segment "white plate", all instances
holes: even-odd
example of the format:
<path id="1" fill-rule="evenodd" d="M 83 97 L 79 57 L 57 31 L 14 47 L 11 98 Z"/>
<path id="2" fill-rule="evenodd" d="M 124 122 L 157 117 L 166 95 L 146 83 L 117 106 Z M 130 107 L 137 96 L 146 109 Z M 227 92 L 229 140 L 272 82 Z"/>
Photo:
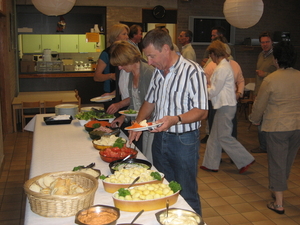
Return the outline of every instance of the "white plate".
<path id="1" fill-rule="evenodd" d="M 139 131 L 152 130 L 156 128 L 157 127 L 158 127 L 164 123 L 152 123 L 154 124 L 144 127 L 143 127 L 128 129 L 126 126 L 125 130 Z"/>
<path id="2" fill-rule="evenodd" d="M 109 124 L 110 123 L 116 118 L 114 117 L 112 118 L 97 118 L 96 120 L 100 121 L 107 120 L 108 120 Z"/>
<path id="3" fill-rule="evenodd" d="M 104 108 L 102 107 L 95 106 L 92 106 L 88 107 L 83 107 L 79 110 L 82 112 L 86 112 L 94 110 L 91 108 L 94 108 L 100 110 L 104 110 Z"/>
<path id="4" fill-rule="evenodd" d="M 120 114 L 131 117 L 134 117 L 138 115 L 138 110 L 137 112 L 136 110 L 137 113 L 133 114 L 126 114 L 125 112 L 129 110 L 121 110 L 123 111 L 119 111 Z"/>
<path id="5" fill-rule="evenodd" d="M 101 96 L 90 99 L 90 101 L 95 102 L 104 102 L 111 101 L 114 97 L 115 99 L 115 95 L 109 95 L 105 96 L 101 97 L 103 96 Z"/>

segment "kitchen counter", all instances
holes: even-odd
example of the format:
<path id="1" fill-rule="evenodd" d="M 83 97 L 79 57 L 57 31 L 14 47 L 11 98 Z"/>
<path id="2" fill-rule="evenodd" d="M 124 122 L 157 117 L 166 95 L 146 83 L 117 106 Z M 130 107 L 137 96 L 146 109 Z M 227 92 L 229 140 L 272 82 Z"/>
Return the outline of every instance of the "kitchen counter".
<path id="1" fill-rule="evenodd" d="M 19 74 L 19 78 L 50 78 L 69 77 L 93 77 L 95 71 L 61 71 L 57 72 L 37 72 L 25 73 L 21 73 Z"/>

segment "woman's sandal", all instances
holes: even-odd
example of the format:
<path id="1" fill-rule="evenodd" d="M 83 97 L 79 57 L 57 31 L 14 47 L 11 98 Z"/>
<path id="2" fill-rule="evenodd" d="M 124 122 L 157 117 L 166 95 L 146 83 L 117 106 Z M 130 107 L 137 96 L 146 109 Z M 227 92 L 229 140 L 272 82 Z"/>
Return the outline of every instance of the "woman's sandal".
<path id="1" fill-rule="evenodd" d="M 271 210 L 279 214 L 284 214 L 285 210 L 278 210 L 278 208 L 282 208 L 284 206 L 280 205 L 275 205 L 274 202 L 271 202 L 267 204 L 267 207 Z"/>

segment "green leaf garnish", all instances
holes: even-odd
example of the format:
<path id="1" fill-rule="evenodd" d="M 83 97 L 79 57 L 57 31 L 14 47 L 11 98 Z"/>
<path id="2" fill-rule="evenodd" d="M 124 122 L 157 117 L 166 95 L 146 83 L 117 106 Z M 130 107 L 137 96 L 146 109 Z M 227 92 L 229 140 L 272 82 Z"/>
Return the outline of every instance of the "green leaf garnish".
<path id="1" fill-rule="evenodd" d="M 124 188 L 121 188 L 118 190 L 119 196 L 123 196 L 124 197 L 128 195 L 132 195 L 131 194 L 129 190 Z"/>
<path id="2" fill-rule="evenodd" d="M 72 171 L 77 171 L 81 170 L 84 166 L 76 166 L 78 167 L 74 167 Z"/>
<path id="3" fill-rule="evenodd" d="M 104 180 L 108 177 L 107 176 L 103 175 L 102 174 L 99 178 L 103 180 Z"/>
<path id="4" fill-rule="evenodd" d="M 169 186 L 174 193 L 175 193 L 180 190 L 182 190 L 181 185 L 175 181 L 171 181 L 169 184 Z"/>
<path id="5" fill-rule="evenodd" d="M 160 180 L 158 181 L 162 180 L 161 176 L 159 172 L 151 172 L 151 174 L 150 175 L 156 180 Z"/>

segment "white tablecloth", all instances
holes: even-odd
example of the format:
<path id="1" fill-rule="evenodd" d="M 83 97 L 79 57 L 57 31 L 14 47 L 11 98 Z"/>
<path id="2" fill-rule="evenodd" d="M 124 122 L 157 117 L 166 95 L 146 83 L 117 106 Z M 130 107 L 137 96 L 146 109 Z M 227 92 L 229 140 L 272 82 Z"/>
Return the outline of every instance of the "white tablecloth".
<path id="1" fill-rule="evenodd" d="M 68 171 L 72 170 L 74 166 L 83 165 L 89 165 L 92 161 L 96 163 L 95 169 L 100 169 L 102 174 L 109 175 L 110 171 L 107 163 L 101 160 L 98 151 L 94 149 L 92 142 L 88 134 L 82 126 L 81 127 L 78 120 L 73 120 L 71 124 L 63 125 L 46 125 L 43 120 L 44 114 L 36 115 L 35 122 L 31 165 L 30 172 L 30 178 L 49 172 Z M 75 216 L 63 218 L 50 218 L 39 216 L 31 211 L 29 204 L 27 200 L 25 216 L 25 225 L 67 225 L 74 224 Z M 111 194 L 104 191 L 101 180 L 99 180 L 99 186 L 96 192 L 94 204 L 114 205 Z M 135 223 L 138 223 L 148 225 L 158 225 L 155 215 L 155 213 L 161 210 L 157 210 L 144 212 Z M 118 223 L 129 223 L 137 213 L 121 211 L 121 214 Z M 181 196 L 179 196 L 177 203 L 170 207 L 184 208 L 185 209 L 192 210 L 191 208 Z M 141 159 L 147 159 L 140 151 L 137 157 Z M 123 133 L 121 136 L 125 137 Z"/>

